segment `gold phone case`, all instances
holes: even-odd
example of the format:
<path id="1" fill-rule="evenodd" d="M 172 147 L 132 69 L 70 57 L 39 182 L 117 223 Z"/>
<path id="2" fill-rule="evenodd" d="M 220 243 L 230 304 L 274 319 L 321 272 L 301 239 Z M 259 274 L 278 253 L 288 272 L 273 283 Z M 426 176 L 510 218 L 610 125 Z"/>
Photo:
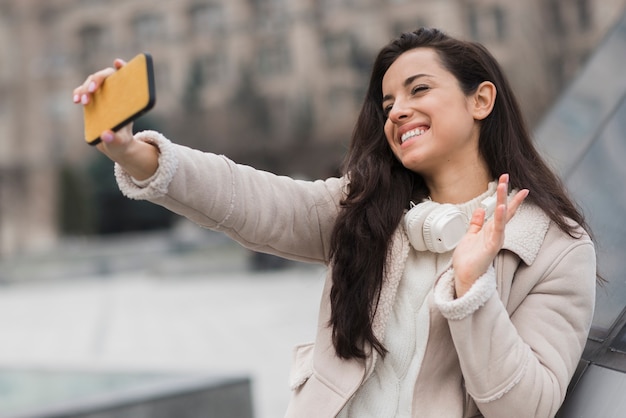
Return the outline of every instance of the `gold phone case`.
<path id="1" fill-rule="evenodd" d="M 156 100 L 153 64 L 150 54 L 143 53 L 136 56 L 120 69 L 106 79 L 100 87 L 93 95 L 89 103 L 83 107 L 84 117 L 84 131 L 85 141 L 91 145 L 97 145 L 101 140 L 100 135 L 106 130 L 116 131 L 148 111 L 154 106 Z"/>

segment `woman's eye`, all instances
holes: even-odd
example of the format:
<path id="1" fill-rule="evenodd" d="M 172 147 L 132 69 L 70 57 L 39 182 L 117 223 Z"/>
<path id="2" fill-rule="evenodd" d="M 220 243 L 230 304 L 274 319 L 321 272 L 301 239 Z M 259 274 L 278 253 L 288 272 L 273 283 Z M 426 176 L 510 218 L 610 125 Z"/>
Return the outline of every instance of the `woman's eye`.
<path id="1" fill-rule="evenodd" d="M 411 94 L 414 95 L 427 90 L 430 88 L 426 85 L 415 85 L 411 90 Z"/>
<path id="2" fill-rule="evenodd" d="M 388 105 L 383 107 L 383 113 L 387 118 L 393 106 L 392 105 Z"/>

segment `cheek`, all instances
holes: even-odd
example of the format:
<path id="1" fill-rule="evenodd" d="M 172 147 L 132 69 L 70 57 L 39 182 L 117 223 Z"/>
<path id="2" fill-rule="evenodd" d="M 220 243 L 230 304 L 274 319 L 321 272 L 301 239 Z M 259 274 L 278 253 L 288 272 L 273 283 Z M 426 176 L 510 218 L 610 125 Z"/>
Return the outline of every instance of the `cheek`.
<path id="1" fill-rule="evenodd" d="M 395 131 L 393 123 L 386 121 L 384 128 L 385 136 L 389 147 L 392 152 L 396 158 L 400 159 L 400 153 L 398 145 L 394 139 L 395 135 Z"/>
<path id="2" fill-rule="evenodd" d="M 393 123 L 388 120 L 385 123 L 384 127 L 384 131 L 386 139 L 389 145 L 393 148 L 394 142 L 393 137 L 394 139 L 394 127 Z"/>

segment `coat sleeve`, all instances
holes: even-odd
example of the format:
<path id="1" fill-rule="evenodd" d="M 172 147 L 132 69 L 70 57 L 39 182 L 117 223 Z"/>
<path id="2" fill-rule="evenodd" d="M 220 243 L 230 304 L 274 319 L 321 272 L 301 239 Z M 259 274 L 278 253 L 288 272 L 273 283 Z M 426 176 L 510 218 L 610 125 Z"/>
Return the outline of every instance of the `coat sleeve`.
<path id="1" fill-rule="evenodd" d="M 332 178 L 325 181 L 301 181 L 236 164 L 226 157 L 204 152 L 173 144 L 158 132 L 144 131 L 136 135 L 137 139 L 151 143 L 159 148 L 160 154 L 158 171 L 148 181 L 138 182 L 133 179 L 117 165 L 115 169 L 117 181 L 123 194 L 130 198 L 149 200 L 191 220 L 203 227 L 223 232 L 247 248 L 302 261 L 326 262 L 328 257 L 328 246 L 344 184 L 342 179 Z"/>
<path id="2" fill-rule="evenodd" d="M 595 296 L 596 265 L 594 245 L 586 235 L 579 239 L 561 239 L 556 245 L 563 247 L 547 250 L 543 248 L 532 266 L 520 265 L 513 279 L 513 286 L 523 290 L 524 296 L 512 311 L 508 312 L 495 290 L 495 271 L 490 269 L 463 298 L 453 299 L 453 271 L 449 271 L 440 278 L 435 291 L 435 299 L 442 313 L 447 319 L 456 350 L 458 354 L 466 389 L 486 418 L 508 416 L 515 410 L 515 417 L 554 417 L 564 399 L 567 387 L 583 351 L 593 315 Z"/>

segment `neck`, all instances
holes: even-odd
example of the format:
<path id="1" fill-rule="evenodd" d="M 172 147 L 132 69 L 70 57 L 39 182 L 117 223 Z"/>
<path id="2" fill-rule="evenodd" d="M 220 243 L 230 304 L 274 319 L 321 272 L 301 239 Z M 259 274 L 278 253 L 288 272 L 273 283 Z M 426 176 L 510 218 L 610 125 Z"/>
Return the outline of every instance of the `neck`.
<path id="1" fill-rule="evenodd" d="M 450 170 L 447 172 L 425 178 L 426 185 L 428 186 L 430 193 L 430 198 L 434 201 L 440 203 L 449 203 L 456 204 L 466 202 L 483 193 L 487 190 L 488 183 L 493 180 L 485 164 L 477 164 L 479 165 L 469 166 L 464 169 L 456 170 Z"/>

